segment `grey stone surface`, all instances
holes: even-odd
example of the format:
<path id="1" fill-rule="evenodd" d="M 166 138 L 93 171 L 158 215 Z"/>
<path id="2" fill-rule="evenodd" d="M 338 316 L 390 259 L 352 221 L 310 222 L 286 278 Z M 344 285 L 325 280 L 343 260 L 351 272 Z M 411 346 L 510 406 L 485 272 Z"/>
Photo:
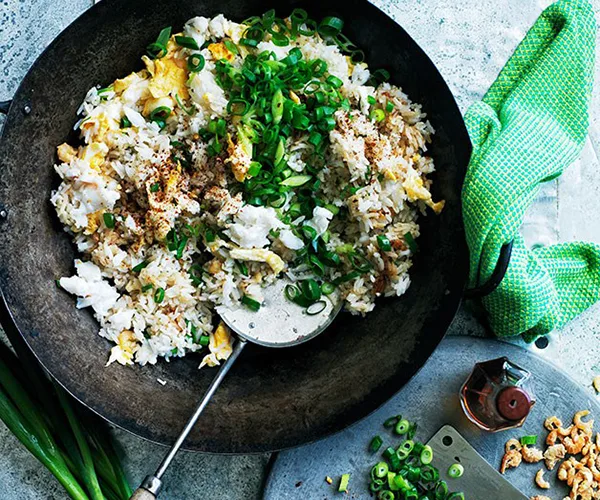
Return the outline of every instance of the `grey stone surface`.
<path id="1" fill-rule="evenodd" d="M 529 27 L 550 0 L 373 0 L 376 4 L 402 25 L 425 50 L 443 74 L 463 111 L 482 96 Z M 524 231 L 529 244 L 542 244 L 579 239 L 600 242 L 600 218 L 594 215 L 598 206 L 597 192 L 600 187 L 600 171 L 596 152 L 600 141 L 600 85 L 595 84 L 590 138 L 580 159 L 557 181 L 548 184 L 528 214 Z M 92 0 L 0 0 L 0 100 L 10 99 L 23 76 L 38 55 L 62 29 L 92 4 Z M 213 498 L 244 499 L 258 498 L 267 456 L 233 457 L 183 453 L 169 472 L 164 498 L 179 499 Z M 549 347 L 543 351 L 529 347 L 563 368 L 592 396 L 591 378 L 600 373 L 600 343 L 596 340 L 600 329 L 597 319 L 600 308 L 598 304 L 552 335 Z M 38 462 L 26 452 L 4 426 L 0 424 L 0 499 L 65 499 L 60 486 Z M 136 483 L 157 463 L 164 449 L 116 429 L 115 435 L 123 451 L 128 475 Z M 450 334 L 482 336 L 486 333 L 467 308 L 462 308 L 451 328 Z M 600 12 L 600 0 L 592 0 L 596 13 Z M 596 81 L 600 80 L 600 65 L 596 65 Z"/>

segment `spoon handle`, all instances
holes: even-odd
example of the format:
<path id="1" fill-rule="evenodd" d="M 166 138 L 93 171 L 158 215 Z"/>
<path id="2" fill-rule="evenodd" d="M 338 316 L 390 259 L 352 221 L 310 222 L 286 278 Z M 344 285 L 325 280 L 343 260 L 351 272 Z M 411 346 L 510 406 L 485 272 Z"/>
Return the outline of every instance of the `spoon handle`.
<path id="1" fill-rule="evenodd" d="M 152 500 L 157 496 L 162 486 L 161 479 L 185 440 L 189 434 L 212 397 L 218 388 L 233 364 L 247 343 L 246 341 L 239 339 L 234 345 L 232 353 L 219 370 L 217 375 L 211 383 L 203 398 L 186 424 L 176 441 L 171 448 L 158 467 L 154 475 L 150 475 L 145 478 L 140 487 L 136 490 L 131 498 L 133 500 Z"/>

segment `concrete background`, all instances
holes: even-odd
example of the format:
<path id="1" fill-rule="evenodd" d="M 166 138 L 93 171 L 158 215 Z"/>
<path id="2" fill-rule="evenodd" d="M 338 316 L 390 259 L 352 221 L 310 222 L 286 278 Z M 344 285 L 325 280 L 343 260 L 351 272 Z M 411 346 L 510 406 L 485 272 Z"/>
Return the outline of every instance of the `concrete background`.
<path id="1" fill-rule="evenodd" d="M 546 0 L 377 0 L 373 2 L 403 26 L 428 54 L 444 76 L 464 113 L 471 103 L 480 99 L 527 30 L 550 1 Z M 582 239 L 600 243 L 600 219 L 597 215 L 600 172 L 597 153 L 600 142 L 600 86 L 597 82 L 594 89 L 590 135 L 582 155 L 559 180 L 547 184 L 527 216 L 523 231 L 530 245 Z M 22 78 L 37 56 L 62 29 L 93 4 L 92 0 L 0 0 L 0 100 L 10 99 Z M 259 498 L 268 455 L 230 457 L 181 452 L 168 474 L 163 499 L 227 498 L 232 500 Z M 597 319 L 600 309 L 599 303 L 560 330 L 552 333 L 548 347 L 543 350 L 527 346 L 560 367 L 592 395 L 591 379 L 600 373 L 600 344 L 596 338 L 600 325 Z M 67 498 L 58 483 L 18 442 L 0 423 L 0 500 L 60 499 Z M 119 430 L 114 430 L 132 484 L 137 484 L 160 460 L 164 449 Z M 483 336 L 485 332 L 469 310 L 463 307 L 451 327 L 450 334 Z M 592 0 L 598 20 L 600 0 Z M 596 65 L 596 82 L 600 81 L 600 65 Z"/>

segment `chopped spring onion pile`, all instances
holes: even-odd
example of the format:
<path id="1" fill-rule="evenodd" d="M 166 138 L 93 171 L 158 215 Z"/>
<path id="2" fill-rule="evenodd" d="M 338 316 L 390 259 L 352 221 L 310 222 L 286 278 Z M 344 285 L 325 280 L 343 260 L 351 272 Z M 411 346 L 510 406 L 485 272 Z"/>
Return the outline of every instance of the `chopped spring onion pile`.
<path id="1" fill-rule="evenodd" d="M 370 471 L 369 490 L 379 500 L 464 500 L 464 494 L 457 492 L 449 492 L 447 483 L 440 479 L 439 470 L 432 465 L 434 453 L 430 446 L 414 440 L 417 427 L 416 423 L 411 423 L 400 416 L 395 416 L 386 420 L 383 425 L 388 429 L 393 429 L 394 434 L 406 438 L 399 446 L 387 446 L 382 453 L 382 460 L 373 465 Z M 461 464 L 454 464 L 449 469 L 448 476 L 452 478 L 458 478 L 465 472 Z M 375 436 L 369 446 L 369 451 L 376 454 L 383 445 L 383 439 L 379 436 Z"/>

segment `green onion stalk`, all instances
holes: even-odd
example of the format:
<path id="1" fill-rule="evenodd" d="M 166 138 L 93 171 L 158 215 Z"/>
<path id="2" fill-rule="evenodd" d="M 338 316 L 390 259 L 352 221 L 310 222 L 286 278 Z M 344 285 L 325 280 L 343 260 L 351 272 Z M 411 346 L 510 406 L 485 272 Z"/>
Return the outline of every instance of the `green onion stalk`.
<path id="1" fill-rule="evenodd" d="M 0 341 L 0 419 L 23 445 L 53 474 L 71 498 L 78 500 L 124 500 L 129 498 L 132 492 L 112 444 L 108 430 L 93 417 L 85 414 L 75 405 L 71 397 L 60 387 L 50 382 L 33 356 L 16 343 L 14 347 L 18 353 L 18 357 L 4 344 Z"/>

